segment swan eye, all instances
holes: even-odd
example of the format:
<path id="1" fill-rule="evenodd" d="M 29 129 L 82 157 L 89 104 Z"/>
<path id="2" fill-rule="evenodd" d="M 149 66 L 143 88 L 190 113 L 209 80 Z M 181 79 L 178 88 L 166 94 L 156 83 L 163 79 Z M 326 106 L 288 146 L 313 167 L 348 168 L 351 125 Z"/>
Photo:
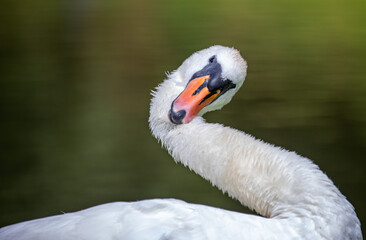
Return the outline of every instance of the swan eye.
<path id="1" fill-rule="evenodd" d="M 209 60 L 210 63 L 216 62 L 216 55 L 212 56 Z"/>

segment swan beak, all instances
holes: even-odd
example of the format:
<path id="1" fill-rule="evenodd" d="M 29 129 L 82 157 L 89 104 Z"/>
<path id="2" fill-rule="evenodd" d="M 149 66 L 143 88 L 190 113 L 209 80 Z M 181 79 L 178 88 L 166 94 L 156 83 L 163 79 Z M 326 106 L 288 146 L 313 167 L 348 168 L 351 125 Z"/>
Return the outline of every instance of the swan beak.
<path id="1" fill-rule="evenodd" d="M 211 76 L 207 75 L 206 76 L 198 77 L 191 80 L 181 94 L 173 101 L 169 115 L 171 122 L 176 124 L 189 123 L 202 109 L 213 101 L 220 93 L 220 89 L 212 92 L 206 87 Z"/>

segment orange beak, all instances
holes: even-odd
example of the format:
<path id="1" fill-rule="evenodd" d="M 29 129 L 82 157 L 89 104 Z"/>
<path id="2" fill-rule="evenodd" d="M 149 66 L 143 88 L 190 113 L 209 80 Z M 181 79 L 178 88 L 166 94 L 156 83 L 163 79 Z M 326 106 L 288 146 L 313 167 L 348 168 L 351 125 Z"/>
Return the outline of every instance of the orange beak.
<path id="1" fill-rule="evenodd" d="M 207 87 L 207 83 L 210 77 L 209 74 L 205 76 L 199 77 L 191 80 L 183 91 L 175 100 L 172 104 L 171 111 L 169 115 L 172 122 L 178 124 L 185 123 L 189 123 L 202 109 L 213 101 L 219 94 L 220 90 L 214 92 L 210 92 Z"/>

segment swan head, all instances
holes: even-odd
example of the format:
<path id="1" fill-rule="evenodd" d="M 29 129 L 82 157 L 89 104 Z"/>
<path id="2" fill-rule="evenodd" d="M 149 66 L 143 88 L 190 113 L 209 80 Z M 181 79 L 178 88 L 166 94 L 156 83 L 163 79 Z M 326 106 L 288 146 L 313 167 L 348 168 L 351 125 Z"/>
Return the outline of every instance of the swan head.
<path id="1" fill-rule="evenodd" d="M 177 124 L 183 124 L 191 122 L 196 115 L 201 116 L 207 112 L 220 109 L 225 105 L 230 102 L 233 96 L 243 84 L 246 76 L 247 65 L 245 60 L 241 57 L 240 53 L 237 49 L 217 45 L 197 52 L 184 61 L 182 65 L 177 69 L 176 74 L 180 75 L 179 79 L 176 84 L 182 86 L 183 90 L 176 97 L 172 103 L 169 113 L 169 118 L 172 123 Z"/>

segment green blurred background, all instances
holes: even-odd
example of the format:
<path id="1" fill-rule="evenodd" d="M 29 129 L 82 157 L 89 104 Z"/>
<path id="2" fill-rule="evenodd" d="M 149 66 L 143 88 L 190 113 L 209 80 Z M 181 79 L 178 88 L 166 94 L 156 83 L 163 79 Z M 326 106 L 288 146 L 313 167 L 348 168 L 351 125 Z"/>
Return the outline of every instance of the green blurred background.
<path id="1" fill-rule="evenodd" d="M 150 1 L 114 0 L 101 1 L 85 0 L 49 1 L 44 0 L 24 1 L 4 0 L 0 12 L 0 165 L 0 226 L 31 219 L 73 211 L 112 201 L 130 201 L 153 198 L 176 198 L 237 211 L 248 212 L 245 208 L 181 165 L 175 163 L 150 134 L 147 123 L 150 91 L 165 78 L 165 72 L 174 70 L 193 52 L 214 44 L 234 46 L 241 51 L 249 66 L 246 82 L 231 103 L 221 111 L 207 114 L 208 122 L 219 122 L 247 132 L 266 141 L 297 152 L 315 161 L 335 183 L 354 206 L 361 221 L 366 224 L 365 158 L 366 136 L 366 2 L 362 0 L 313 0 L 303 1 L 281 0 L 276 1 L 262 0 Z"/>

